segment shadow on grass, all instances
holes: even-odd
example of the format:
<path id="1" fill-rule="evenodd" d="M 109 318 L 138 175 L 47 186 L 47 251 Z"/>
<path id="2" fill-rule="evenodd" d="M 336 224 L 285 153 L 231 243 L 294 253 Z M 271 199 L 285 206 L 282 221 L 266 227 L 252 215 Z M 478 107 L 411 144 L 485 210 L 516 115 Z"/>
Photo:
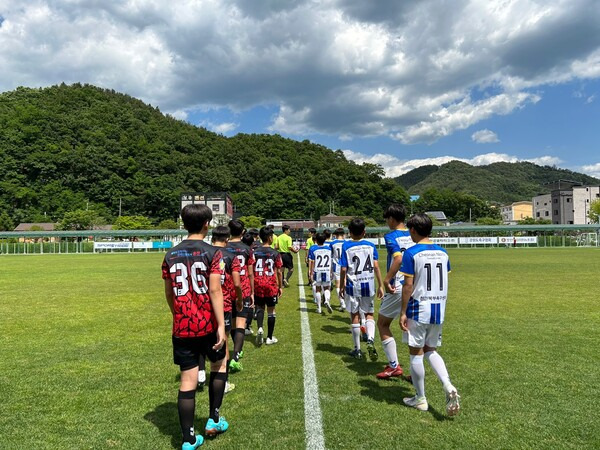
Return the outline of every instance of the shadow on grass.
<path id="1" fill-rule="evenodd" d="M 177 404 L 174 402 L 168 402 L 157 406 L 153 411 L 151 411 L 144 415 L 144 419 L 155 425 L 162 435 L 171 436 L 171 443 L 174 448 L 180 448 L 182 439 L 181 430 L 179 423 Z"/>
<path id="2" fill-rule="evenodd" d="M 362 388 L 361 395 L 369 397 L 376 401 L 383 402 L 390 404 L 403 406 L 409 408 L 403 404 L 403 397 L 411 397 L 415 394 L 408 378 L 402 376 L 402 381 L 399 379 L 385 381 L 383 385 L 379 382 L 374 380 L 360 380 L 359 383 Z M 428 413 L 432 415 L 435 420 L 442 422 L 451 419 L 438 411 L 429 404 Z"/>
<path id="3" fill-rule="evenodd" d="M 337 327 L 330 325 L 323 325 L 322 328 L 323 331 L 330 334 L 346 334 L 350 335 L 350 330 L 347 326 L 345 327 Z"/>

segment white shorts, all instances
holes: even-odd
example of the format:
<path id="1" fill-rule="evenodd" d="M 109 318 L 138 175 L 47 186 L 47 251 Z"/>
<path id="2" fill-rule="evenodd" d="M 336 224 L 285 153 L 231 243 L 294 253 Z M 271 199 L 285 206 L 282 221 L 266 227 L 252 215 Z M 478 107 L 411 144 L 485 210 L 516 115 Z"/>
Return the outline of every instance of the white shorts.
<path id="1" fill-rule="evenodd" d="M 359 308 L 365 314 L 374 314 L 374 296 L 370 297 L 364 297 L 348 296 L 347 294 L 345 298 L 346 302 L 346 307 L 347 311 L 353 314 L 357 314 L 359 312 Z"/>
<path id="2" fill-rule="evenodd" d="M 340 272 L 333 272 L 333 277 L 332 277 L 334 281 L 339 281 L 340 279 Z"/>
<path id="3" fill-rule="evenodd" d="M 435 348 L 441 346 L 442 340 L 442 324 L 426 324 L 420 323 L 411 319 L 408 319 L 408 331 L 403 333 L 403 343 L 407 343 L 411 347 L 418 348 L 422 348 L 425 346 Z"/>
<path id="4" fill-rule="evenodd" d="M 379 314 L 388 318 L 393 319 L 397 318 L 401 314 L 402 300 L 402 293 L 396 293 L 392 294 L 390 293 L 386 293 L 382 300 L 379 312 Z"/>

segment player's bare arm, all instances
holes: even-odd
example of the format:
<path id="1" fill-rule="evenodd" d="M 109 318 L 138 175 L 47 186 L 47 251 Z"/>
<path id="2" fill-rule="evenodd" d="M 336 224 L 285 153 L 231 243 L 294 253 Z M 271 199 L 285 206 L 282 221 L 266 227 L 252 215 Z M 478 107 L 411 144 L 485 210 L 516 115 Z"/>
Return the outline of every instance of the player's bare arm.
<path id="1" fill-rule="evenodd" d="M 313 270 L 314 272 L 314 260 L 310 260 L 309 258 L 309 265 L 308 274 L 309 280 L 312 280 L 314 277 Z"/>
<path id="2" fill-rule="evenodd" d="M 213 348 L 213 349 L 218 350 L 222 348 L 226 341 L 224 318 L 224 307 L 223 296 L 221 286 L 221 273 L 211 273 L 209 277 L 209 292 L 212 308 L 217 321 L 218 328 L 217 331 L 217 341 Z"/>
<path id="3" fill-rule="evenodd" d="M 399 253 L 394 256 L 392 264 L 386 275 L 384 279 L 384 286 L 387 292 L 392 294 L 396 292 L 396 287 L 391 286 L 391 280 L 394 279 L 397 273 L 400 268 L 402 260 L 402 255 L 403 254 Z"/>
<path id="4" fill-rule="evenodd" d="M 164 280 L 165 293 L 165 297 L 170 310 L 172 315 L 174 315 L 174 294 L 173 289 L 170 278 L 168 278 Z"/>
<path id="5" fill-rule="evenodd" d="M 380 271 L 379 264 L 377 260 L 375 260 L 374 263 L 375 274 L 378 286 L 378 291 L 377 295 L 379 299 L 382 299 L 384 295 L 384 291 L 381 273 Z"/>
<path id="6" fill-rule="evenodd" d="M 249 265 L 247 267 L 251 293 L 250 294 L 251 301 L 250 308 L 254 307 L 254 270 L 253 266 Z"/>
<path id="7" fill-rule="evenodd" d="M 404 279 L 404 283 L 402 287 L 402 309 L 400 319 L 400 325 L 403 331 L 407 331 L 407 309 L 409 301 L 413 291 L 413 277 L 405 274 Z"/>
<path id="8" fill-rule="evenodd" d="M 279 298 L 280 297 L 282 296 L 283 278 L 282 272 L 283 272 L 282 268 L 280 267 L 276 269 L 277 271 L 278 292 L 278 294 Z"/>
<path id="9" fill-rule="evenodd" d="M 243 294 L 241 282 L 241 277 L 239 273 L 234 271 L 232 273 L 232 278 L 234 286 L 236 293 L 236 307 L 237 311 L 242 311 L 243 307 Z"/>
<path id="10" fill-rule="evenodd" d="M 345 296 L 345 287 L 346 283 L 345 283 L 347 268 L 345 267 L 341 267 L 340 270 L 340 282 L 339 280 L 340 286 L 340 296 L 343 297 Z"/>

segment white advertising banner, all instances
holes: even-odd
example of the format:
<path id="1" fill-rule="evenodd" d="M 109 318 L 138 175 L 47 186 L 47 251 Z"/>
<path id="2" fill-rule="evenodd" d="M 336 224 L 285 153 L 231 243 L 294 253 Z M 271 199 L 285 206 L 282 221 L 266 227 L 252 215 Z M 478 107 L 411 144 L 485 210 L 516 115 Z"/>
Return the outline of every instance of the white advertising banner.
<path id="1" fill-rule="evenodd" d="M 498 238 L 496 237 L 460 237 L 459 239 L 459 243 L 461 244 L 482 245 L 493 244 L 497 244 L 498 242 Z"/>
<path id="2" fill-rule="evenodd" d="M 431 238 L 432 242 L 433 242 L 440 245 L 456 245 L 460 242 L 458 238 L 444 237 L 434 237 L 436 238 Z"/>
<path id="3" fill-rule="evenodd" d="M 516 244 L 538 244 L 538 236 L 506 236 L 504 237 L 499 237 L 498 239 L 500 244 L 509 245 L 514 244 L 516 238 Z"/>
<path id="4" fill-rule="evenodd" d="M 153 247 L 153 242 L 151 241 L 146 241 L 144 242 L 133 242 L 133 249 L 152 249 Z"/>
<path id="5" fill-rule="evenodd" d="M 94 250 L 113 250 L 117 249 L 119 250 L 128 249 L 132 249 L 132 242 L 94 242 Z"/>

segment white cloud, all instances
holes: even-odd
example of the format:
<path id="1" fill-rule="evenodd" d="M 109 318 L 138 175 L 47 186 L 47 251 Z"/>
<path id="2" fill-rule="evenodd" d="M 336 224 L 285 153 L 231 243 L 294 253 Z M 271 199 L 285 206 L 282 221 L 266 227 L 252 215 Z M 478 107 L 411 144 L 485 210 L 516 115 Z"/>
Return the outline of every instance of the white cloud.
<path id="1" fill-rule="evenodd" d="M 508 114 L 539 101 L 538 87 L 570 81 L 600 78 L 600 11 L 597 0 L 559 0 L 551 2 L 532 0 L 495 1 L 481 0 L 425 0 L 417 2 L 346 0 L 313 1 L 309 0 L 252 1 L 242 0 L 155 0 L 142 2 L 135 0 L 31 0 L 24 2 L 0 0 L 0 90 L 10 90 L 19 85 L 42 86 L 63 82 L 86 82 L 126 92 L 168 111 L 191 111 L 197 108 L 229 108 L 236 111 L 260 105 L 278 106 L 270 130 L 295 135 L 321 133 L 336 136 L 391 136 L 405 143 L 432 142 L 497 115 Z"/>
<path id="2" fill-rule="evenodd" d="M 558 158 L 550 156 L 545 156 L 529 159 L 523 159 L 510 155 L 502 153 L 489 153 L 478 155 L 472 158 L 462 158 L 451 156 L 444 156 L 428 158 L 407 160 L 403 160 L 392 155 L 379 153 L 374 155 L 368 155 L 348 150 L 344 150 L 345 157 L 360 164 L 364 162 L 381 165 L 384 169 L 388 177 L 396 177 L 416 168 L 426 165 L 441 165 L 454 160 L 461 161 L 476 166 L 487 165 L 498 162 L 514 162 L 525 161 L 534 163 L 540 165 L 551 165 L 558 164 L 562 161 Z"/>
<path id="3" fill-rule="evenodd" d="M 471 138 L 474 142 L 482 144 L 492 143 L 496 143 L 500 142 L 498 138 L 497 134 L 490 130 L 484 129 L 485 130 L 480 130 L 472 134 Z"/>
<path id="4" fill-rule="evenodd" d="M 600 163 L 596 163 L 594 164 L 586 165 L 582 166 L 580 170 L 584 173 L 597 178 L 600 178 Z"/>
<path id="5" fill-rule="evenodd" d="M 217 133 L 226 135 L 230 133 L 239 127 L 239 124 L 231 122 L 216 123 L 206 120 L 199 122 L 199 125 L 212 131 Z"/>
<path id="6" fill-rule="evenodd" d="M 188 112 L 184 110 L 181 109 L 170 112 L 168 112 L 168 114 L 176 119 L 184 121 L 187 120 L 188 116 Z"/>

